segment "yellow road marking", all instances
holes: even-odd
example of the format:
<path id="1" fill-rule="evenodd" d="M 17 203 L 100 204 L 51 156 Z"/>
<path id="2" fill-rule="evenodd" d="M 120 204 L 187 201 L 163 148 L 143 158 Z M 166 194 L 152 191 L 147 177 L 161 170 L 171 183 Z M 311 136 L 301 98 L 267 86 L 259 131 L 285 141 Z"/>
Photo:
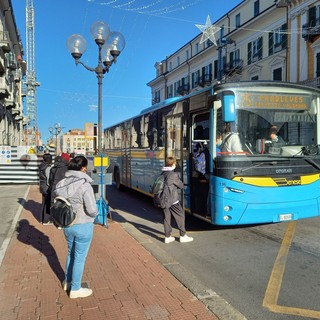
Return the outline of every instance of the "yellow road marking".
<path id="1" fill-rule="evenodd" d="M 279 294 L 281 287 L 286 264 L 288 253 L 295 233 L 297 221 L 293 221 L 289 223 L 287 230 L 285 234 L 273 268 L 268 284 L 263 302 L 263 306 L 267 308 L 271 311 L 277 313 L 281 313 L 302 316 L 316 319 L 320 319 L 320 311 L 290 307 L 277 305 Z"/>

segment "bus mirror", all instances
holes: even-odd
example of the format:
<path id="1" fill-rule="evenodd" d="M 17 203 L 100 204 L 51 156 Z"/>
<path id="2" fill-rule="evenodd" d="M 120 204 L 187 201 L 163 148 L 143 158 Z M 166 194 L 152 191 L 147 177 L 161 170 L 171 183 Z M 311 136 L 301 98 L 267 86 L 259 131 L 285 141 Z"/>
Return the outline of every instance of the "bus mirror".
<path id="1" fill-rule="evenodd" d="M 312 99 L 312 100 L 309 113 L 312 115 L 316 115 L 317 114 L 317 110 L 316 99 Z"/>
<path id="2" fill-rule="evenodd" d="M 224 94 L 222 98 L 223 114 L 223 118 L 224 122 L 234 122 L 236 119 L 235 100 L 235 98 L 233 94 L 231 93 L 227 93 L 229 94 Z"/>

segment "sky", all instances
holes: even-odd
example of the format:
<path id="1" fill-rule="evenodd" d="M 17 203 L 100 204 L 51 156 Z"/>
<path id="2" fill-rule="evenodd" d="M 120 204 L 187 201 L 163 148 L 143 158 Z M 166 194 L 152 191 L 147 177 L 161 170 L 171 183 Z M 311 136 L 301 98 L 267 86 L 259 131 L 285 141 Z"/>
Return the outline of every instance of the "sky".
<path id="1" fill-rule="evenodd" d="M 50 137 L 49 127 L 53 127 L 56 123 L 60 124 L 63 133 L 75 128 L 83 130 L 86 122 L 98 123 L 98 88 L 96 74 L 87 70 L 81 65 L 76 66 L 74 61 L 66 46 L 67 38 L 73 34 L 81 34 L 87 40 L 87 50 L 80 60 L 94 69 L 98 63 L 98 48 L 90 34 L 90 27 L 94 22 L 102 20 L 108 24 L 111 31 L 122 32 L 127 45 L 103 79 L 102 100 L 102 129 L 139 114 L 141 110 L 151 106 L 151 88 L 146 84 L 156 77 L 155 63 L 163 60 L 202 32 L 194 24 L 205 25 L 208 14 L 213 24 L 243 0 L 227 0 L 222 2 L 215 0 L 54 0 L 34 0 L 35 59 L 36 79 L 40 84 L 36 91 L 37 123 L 44 145 Z M 26 0 L 11 0 L 18 30 L 21 36 L 26 58 Z"/>

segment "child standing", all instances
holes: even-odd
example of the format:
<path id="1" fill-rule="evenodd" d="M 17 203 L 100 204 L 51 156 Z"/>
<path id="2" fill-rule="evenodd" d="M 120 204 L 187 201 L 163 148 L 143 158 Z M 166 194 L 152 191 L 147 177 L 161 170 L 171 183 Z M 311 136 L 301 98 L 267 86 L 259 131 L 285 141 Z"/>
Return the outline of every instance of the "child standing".
<path id="1" fill-rule="evenodd" d="M 171 221 L 171 217 L 173 216 L 177 224 L 180 233 L 180 237 L 179 239 L 181 243 L 184 243 L 193 241 L 193 238 L 188 236 L 185 229 L 185 213 L 180 203 L 179 199 L 178 190 L 183 188 L 183 183 L 180 179 L 178 175 L 174 170 L 176 167 L 176 157 L 167 157 L 165 165 L 162 170 L 164 175 L 165 181 L 165 185 L 168 189 L 168 196 L 167 200 L 163 209 L 164 217 L 164 226 L 165 238 L 164 242 L 167 244 L 176 240 L 171 234 L 172 230 Z"/>

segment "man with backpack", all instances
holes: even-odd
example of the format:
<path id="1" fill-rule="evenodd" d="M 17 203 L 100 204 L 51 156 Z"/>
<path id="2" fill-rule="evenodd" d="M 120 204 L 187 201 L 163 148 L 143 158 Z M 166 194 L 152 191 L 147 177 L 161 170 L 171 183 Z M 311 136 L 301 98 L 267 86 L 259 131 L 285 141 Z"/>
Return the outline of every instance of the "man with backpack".
<path id="1" fill-rule="evenodd" d="M 164 242 L 167 244 L 176 240 L 171 234 L 172 230 L 171 221 L 171 217 L 173 216 L 177 224 L 180 233 L 180 237 L 179 239 L 181 243 L 184 243 L 193 241 L 193 238 L 188 236 L 185 229 L 185 213 L 180 203 L 179 199 L 178 190 L 183 188 L 183 183 L 180 179 L 178 175 L 174 170 L 176 167 L 176 157 L 167 157 L 161 174 L 164 176 L 164 181 L 163 190 L 161 195 L 162 201 L 162 207 L 164 215 L 164 227 L 165 237 Z"/>

